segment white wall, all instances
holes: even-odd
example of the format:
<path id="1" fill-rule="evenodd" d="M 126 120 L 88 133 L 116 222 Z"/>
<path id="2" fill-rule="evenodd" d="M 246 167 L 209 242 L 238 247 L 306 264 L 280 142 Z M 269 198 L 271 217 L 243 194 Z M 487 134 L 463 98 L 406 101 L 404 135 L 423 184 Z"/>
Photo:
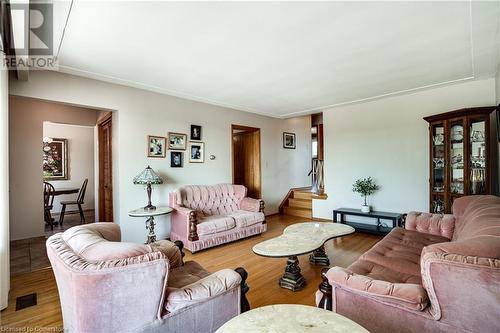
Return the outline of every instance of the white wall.
<path id="1" fill-rule="evenodd" d="M 8 298 L 8 294 L 10 287 L 9 236 L 9 164 L 8 159 L 9 155 L 8 138 L 9 140 L 8 115 L 8 72 L 4 64 L 4 53 L 0 52 L 0 57 L 1 61 L 0 68 L 0 310 L 7 308 Z"/>
<path id="2" fill-rule="evenodd" d="M 96 124 L 97 114 L 96 110 L 42 101 L 37 99 L 25 98 L 11 96 L 9 100 L 9 135 L 10 193 L 10 235 L 12 240 L 34 237 L 44 235 L 42 175 L 42 159 L 43 121 L 49 121 L 68 124 L 92 126 Z"/>
<path id="3" fill-rule="evenodd" d="M 266 214 L 277 213 L 280 201 L 290 188 L 311 185 L 307 175 L 311 152 L 310 136 L 304 134 L 310 130 L 309 120 L 282 120 L 234 110 L 127 87 L 54 72 L 37 71 L 30 74 L 30 82 L 11 81 L 10 90 L 12 94 L 118 111 L 113 113 L 113 169 L 114 213 L 115 221 L 121 224 L 124 241 L 143 242 L 146 234 L 143 219 L 131 218 L 127 214 L 130 210 L 146 205 L 146 195 L 144 187 L 132 184 L 133 177 L 149 165 L 164 177 L 166 184 L 154 188 L 152 198 L 155 204 L 168 205 L 168 193 L 183 184 L 212 184 L 226 182 L 231 182 L 231 123 L 261 128 L 262 190 L 263 198 L 266 202 Z M 206 163 L 200 164 L 190 164 L 185 156 L 185 168 L 170 168 L 169 157 L 162 159 L 146 158 L 146 135 L 166 136 L 169 131 L 188 133 L 190 124 L 203 125 L 203 140 L 205 144 Z M 282 134 L 284 130 L 298 133 L 298 147 L 295 151 L 282 149 Z M 169 232 L 169 217 L 159 217 L 157 221 L 157 235 L 164 238 Z M 207 158 L 212 154 L 216 156 L 215 161 Z"/>
<path id="4" fill-rule="evenodd" d="M 328 200 L 313 200 L 313 216 L 332 219 L 332 209 L 343 207 L 359 208 L 362 202 L 358 194 L 352 192 L 352 185 L 357 178 L 372 176 L 382 188 L 368 202 L 377 210 L 399 212 L 414 210 L 428 211 L 428 123 L 422 117 L 466 107 L 495 105 L 495 86 L 494 79 L 485 79 L 441 87 L 367 102 L 329 109 L 323 112 L 325 143 L 325 191 L 328 195 Z"/>
<path id="5" fill-rule="evenodd" d="M 80 188 L 84 180 L 87 178 L 88 182 L 83 209 L 92 211 L 95 207 L 94 198 L 95 187 L 94 168 L 94 126 L 88 126 L 72 125 L 48 122 L 43 122 L 43 137 L 64 138 L 68 140 L 68 164 L 69 180 L 49 181 L 56 189 L 63 188 Z M 54 208 L 52 212 L 60 212 L 61 208 L 60 201 L 72 199 L 76 199 L 77 194 L 70 195 L 56 196 L 54 200 Z M 76 210 L 77 206 L 68 206 L 67 210 Z"/>

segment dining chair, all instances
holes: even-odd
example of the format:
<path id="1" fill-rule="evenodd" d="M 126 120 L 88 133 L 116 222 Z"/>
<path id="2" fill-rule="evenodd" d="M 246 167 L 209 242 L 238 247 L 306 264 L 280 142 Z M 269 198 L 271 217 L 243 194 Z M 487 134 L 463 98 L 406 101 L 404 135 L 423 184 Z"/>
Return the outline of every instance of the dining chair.
<path id="1" fill-rule="evenodd" d="M 47 182 L 43 182 L 43 189 L 44 215 L 44 219 L 45 223 L 49 224 L 51 228 L 52 231 L 53 229 L 54 220 L 51 214 L 51 211 L 53 207 L 54 195 L 55 189 L 53 185 Z"/>
<path id="2" fill-rule="evenodd" d="M 72 201 L 61 201 L 62 208 L 59 219 L 59 225 L 61 225 L 62 226 L 64 218 L 66 211 L 66 206 L 70 205 L 74 205 L 78 206 L 78 208 L 80 216 L 80 224 L 85 223 L 85 217 L 83 211 L 82 206 L 84 203 L 84 199 L 87 186 L 88 182 L 88 179 L 85 179 L 79 191 L 77 199 Z"/>

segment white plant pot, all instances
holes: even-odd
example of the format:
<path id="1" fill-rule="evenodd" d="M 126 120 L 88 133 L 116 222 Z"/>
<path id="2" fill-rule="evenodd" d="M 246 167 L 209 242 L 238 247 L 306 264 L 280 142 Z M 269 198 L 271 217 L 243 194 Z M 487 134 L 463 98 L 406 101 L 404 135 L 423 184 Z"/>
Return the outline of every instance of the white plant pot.
<path id="1" fill-rule="evenodd" d="M 371 211 L 371 207 L 368 205 L 362 205 L 361 207 L 361 211 L 364 213 L 369 213 Z"/>

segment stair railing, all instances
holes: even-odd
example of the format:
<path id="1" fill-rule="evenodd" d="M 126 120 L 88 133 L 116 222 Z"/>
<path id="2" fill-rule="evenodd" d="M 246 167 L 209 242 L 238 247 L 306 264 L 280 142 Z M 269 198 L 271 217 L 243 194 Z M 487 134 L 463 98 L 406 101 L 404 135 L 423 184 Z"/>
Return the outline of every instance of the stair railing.
<path id="1" fill-rule="evenodd" d="M 324 182 L 323 175 L 324 161 L 313 157 L 312 162 L 312 169 L 309 173 L 309 175 L 312 175 L 312 187 L 311 191 L 316 194 L 323 194 L 324 192 Z"/>

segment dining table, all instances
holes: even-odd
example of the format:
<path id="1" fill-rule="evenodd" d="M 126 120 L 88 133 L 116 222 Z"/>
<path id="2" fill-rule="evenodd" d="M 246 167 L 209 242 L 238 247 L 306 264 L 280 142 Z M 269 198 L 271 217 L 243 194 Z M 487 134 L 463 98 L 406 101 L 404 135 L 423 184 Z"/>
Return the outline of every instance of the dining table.
<path id="1" fill-rule="evenodd" d="M 53 196 L 66 195 L 79 193 L 80 188 L 76 187 L 69 187 L 65 188 L 60 188 L 56 189 L 52 192 L 53 194 Z M 45 219 L 44 217 L 45 222 L 50 224 L 54 222 L 54 219 L 49 211 L 47 215 L 45 215 Z"/>
<path id="2" fill-rule="evenodd" d="M 58 188 L 60 189 L 55 189 L 55 191 L 53 193 L 54 196 L 62 195 L 73 194 L 78 193 L 80 189 L 78 188 Z"/>

